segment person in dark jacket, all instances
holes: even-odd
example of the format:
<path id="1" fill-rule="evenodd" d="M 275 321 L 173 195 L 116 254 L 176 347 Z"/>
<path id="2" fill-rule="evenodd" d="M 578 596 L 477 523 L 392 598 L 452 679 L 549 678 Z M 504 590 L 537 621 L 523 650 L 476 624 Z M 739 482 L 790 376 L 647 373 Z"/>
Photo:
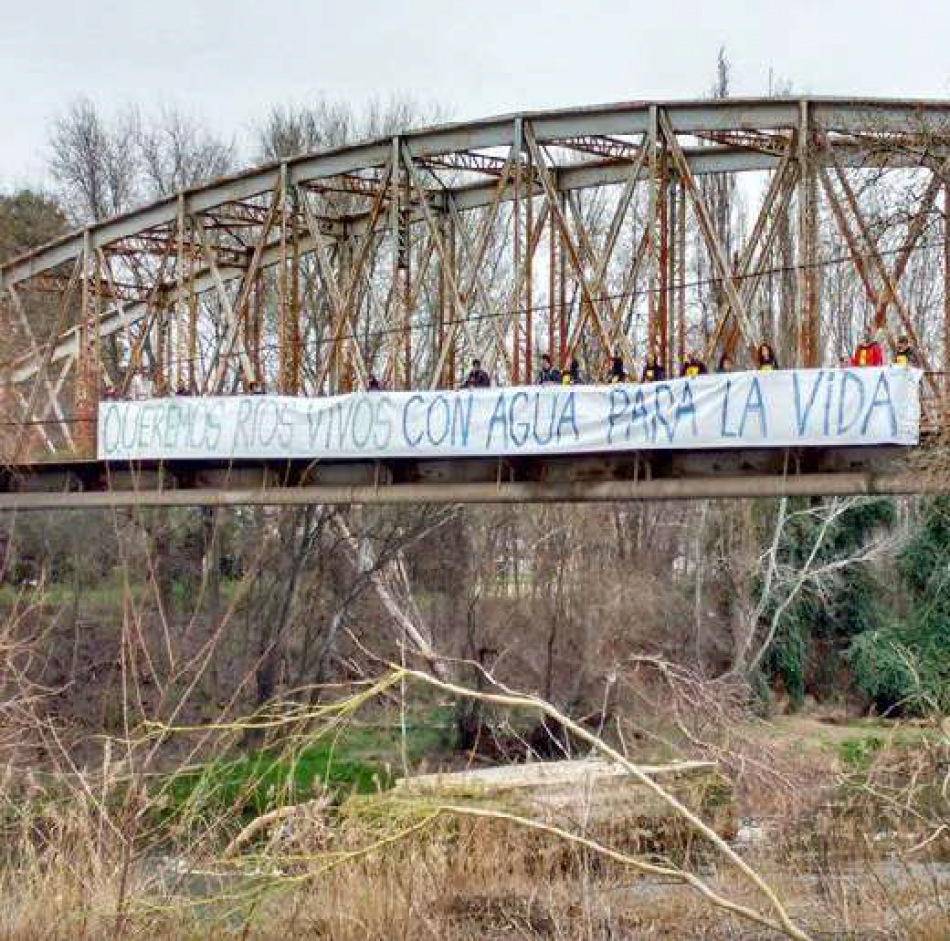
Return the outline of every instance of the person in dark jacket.
<path id="1" fill-rule="evenodd" d="M 892 360 L 893 365 L 900 366 L 920 367 L 920 360 L 917 353 L 910 344 L 906 336 L 901 336 L 898 341 Z"/>
<path id="2" fill-rule="evenodd" d="M 755 356 L 756 362 L 756 367 L 759 371 L 768 372 L 773 371 L 779 368 L 774 351 L 769 343 L 763 342 L 757 347 Z"/>
<path id="3" fill-rule="evenodd" d="M 561 375 L 560 370 L 553 366 L 550 355 L 543 353 L 542 358 L 541 368 L 538 374 L 537 384 L 558 384 L 561 380 Z"/>
<path id="4" fill-rule="evenodd" d="M 481 361 L 475 358 L 472 362 L 472 368 L 463 384 L 463 388 L 485 388 L 490 387 L 491 383 L 489 376 L 481 367 Z"/>
<path id="5" fill-rule="evenodd" d="M 607 376 L 606 382 L 610 384 L 622 383 L 627 381 L 627 374 L 624 367 L 622 355 L 616 354 L 611 357 L 611 362 Z"/>
<path id="6" fill-rule="evenodd" d="M 665 378 L 665 369 L 659 362 L 655 353 L 651 352 L 647 354 L 641 376 L 642 383 L 662 382 Z"/>
<path id="7" fill-rule="evenodd" d="M 381 386 L 379 381 L 376 376 L 371 374 L 368 379 L 367 386 L 367 391 L 381 391 Z"/>
<path id="8" fill-rule="evenodd" d="M 568 369 L 564 371 L 561 377 L 561 384 L 566 385 L 575 385 L 583 383 L 579 363 L 576 358 L 572 358 Z"/>
<path id="9" fill-rule="evenodd" d="M 691 378 L 707 374 L 708 370 L 705 364 L 698 356 L 695 352 L 690 352 L 686 357 L 682 369 L 682 376 L 686 378 Z"/>

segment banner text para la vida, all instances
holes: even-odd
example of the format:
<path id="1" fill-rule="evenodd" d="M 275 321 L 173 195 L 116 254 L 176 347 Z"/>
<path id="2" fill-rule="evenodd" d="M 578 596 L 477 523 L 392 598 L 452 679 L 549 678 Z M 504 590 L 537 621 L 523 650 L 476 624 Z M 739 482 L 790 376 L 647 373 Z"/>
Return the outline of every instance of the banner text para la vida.
<path id="1" fill-rule="evenodd" d="M 476 391 L 378 392 L 309 399 L 274 396 L 157 399 L 143 402 L 103 402 L 99 410 L 99 450 L 101 458 L 311 456 L 412 454 L 437 452 L 488 454 L 588 449 L 661 448 L 827 442 L 835 440 L 914 443 L 918 428 L 909 428 L 906 416 L 917 416 L 917 370 L 885 368 L 860 370 L 799 370 L 707 376 L 646 385 L 503 387 Z"/>

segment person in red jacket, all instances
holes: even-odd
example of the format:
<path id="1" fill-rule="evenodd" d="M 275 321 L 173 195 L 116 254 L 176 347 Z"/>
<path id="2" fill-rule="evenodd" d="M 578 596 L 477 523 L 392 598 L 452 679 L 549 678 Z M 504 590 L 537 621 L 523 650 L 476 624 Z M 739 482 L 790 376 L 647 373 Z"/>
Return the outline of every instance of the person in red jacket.
<path id="1" fill-rule="evenodd" d="M 871 367 L 883 365 L 883 353 L 880 345 L 874 337 L 872 332 L 869 328 L 865 333 L 862 342 L 855 350 L 850 365 L 857 367 Z"/>

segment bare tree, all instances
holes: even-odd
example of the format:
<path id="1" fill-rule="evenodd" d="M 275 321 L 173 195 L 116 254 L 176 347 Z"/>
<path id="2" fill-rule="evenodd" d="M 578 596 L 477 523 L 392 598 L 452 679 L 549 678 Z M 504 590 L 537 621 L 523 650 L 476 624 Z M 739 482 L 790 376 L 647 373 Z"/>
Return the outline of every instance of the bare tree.
<path id="1" fill-rule="evenodd" d="M 753 569 L 748 573 L 750 580 L 760 585 L 753 602 L 740 609 L 740 627 L 728 676 L 748 676 L 755 672 L 767 654 L 778 632 L 782 619 L 796 600 L 807 588 L 822 593 L 831 581 L 849 567 L 894 554 L 903 538 L 901 533 L 886 531 L 850 554 L 823 559 L 822 550 L 826 548 L 833 528 L 843 515 L 860 503 L 863 498 L 833 499 L 826 504 L 789 513 L 787 497 L 779 501 L 769 544 L 755 561 Z M 790 563 L 782 557 L 781 544 L 787 528 L 796 518 L 811 516 L 817 518 L 818 526 L 802 563 Z M 751 600 L 754 593 L 748 592 L 746 597 Z"/>
<path id="2" fill-rule="evenodd" d="M 310 105 L 280 104 L 272 106 L 257 128 L 257 148 L 260 158 L 265 161 L 274 161 L 341 144 L 351 139 L 354 133 L 353 125 L 354 121 L 352 110 L 346 106 L 321 99 Z"/>
<path id="3" fill-rule="evenodd" d="M 136 146 L 137 120 L 134 112 L 126 110 L 109 123 L 89 98 L 78 98 L 54 122 L 50 138 L 50 171 L 65 206 L 76 225 L 100 220 L 128 209 L 135 201 L 138 183 L 138 159 Z"/>
<path id="4" fill-rule="evenodd" d="M 135 141 L 137 148 L 144 191 L 147 196 L 158 198 L 224 175 L 234 168 L 236 155 L 235 143 L 218 138 L 198 120 L 171 106 L 164 106 L 156 117 L 147 117 L 137 112 L 135 124 Z"/>
<path id="5" fill-rule="evenodd" d="M 444 121 L 450 112 L 440 105 L 423 106 L 410 97 L 392 97 L 385 100 L 373 99 L 361 110 L 347 103 L 333 101 L 322 97 L 308 104 L 279 104 L 272 107 L 258 125 L 256 130 L 258 158 L 263 161 L 275 161 L 308 152 L 340 146 L 362 139 L 370 139 Z"/>
<path id="6" fill-rule="evenodd" d="M 198 120 L 171 106 L 164 106 L 155 114 L 146 113 L 137 107 L 128 106 L 110 118 L 104 115 L 89 98 L 79 98 L 54 122 L 50 138 L 50 170 L 58 192 L 75 224 L 85 224 L 128 210 L 138 203 L 161 197 L 225 174 L 235 166 L 236 150 L 233 141 L 220 139 Z"/>

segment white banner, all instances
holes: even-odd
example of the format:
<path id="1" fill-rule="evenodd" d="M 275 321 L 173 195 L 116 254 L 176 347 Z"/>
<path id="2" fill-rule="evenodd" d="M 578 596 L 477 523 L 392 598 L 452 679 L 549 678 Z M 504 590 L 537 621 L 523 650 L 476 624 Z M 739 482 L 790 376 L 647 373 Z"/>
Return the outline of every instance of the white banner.
<path id="1" fill-rule="evenodd" d="M 791 370 L 721 374 L 649 384 L 506 387 L 455 391 L 371 392 L 316 398 L 257 395 L 206 398 L 179 397 L 132 402 L 104 401 L 99 405 L 98 455 L 103 460 L 304 458 L 321 459 L 527 455 L 635 450 L 893 444 L 912 445 L 918 442 L 920 416 L 919 387 L 921 372 L 915 368 L 888 368 Z"/>

